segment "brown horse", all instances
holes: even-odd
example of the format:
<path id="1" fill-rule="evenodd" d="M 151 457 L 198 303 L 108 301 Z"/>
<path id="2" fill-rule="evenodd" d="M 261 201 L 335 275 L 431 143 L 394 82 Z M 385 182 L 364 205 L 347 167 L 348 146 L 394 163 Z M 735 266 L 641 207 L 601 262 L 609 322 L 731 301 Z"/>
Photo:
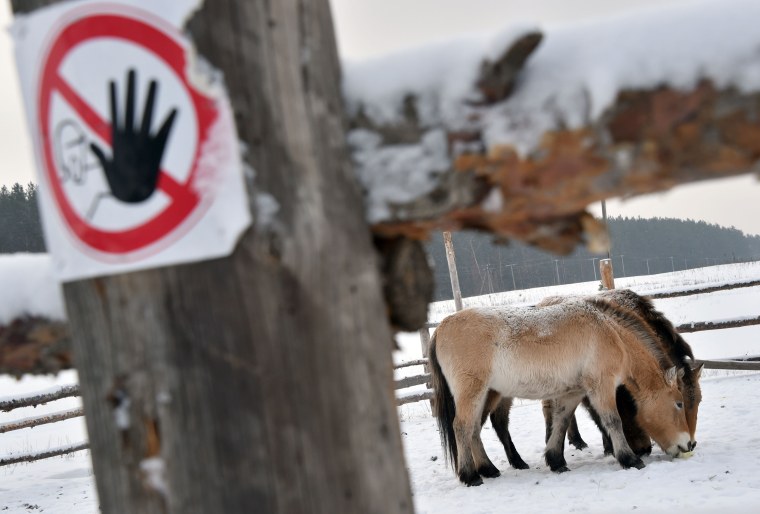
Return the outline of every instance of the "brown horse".
<path id="1" fill-rule="evenodd" d="M 592 297 L 564 296 L 548 297 L 538 303 L 537 307 L 552 305 L 569 301 L 585 300 L 591 298 L 601 298 L 612 305 L 608 312 L 614 316 L 623 311 L 631 311 L 642 318 L 657 337 L 658 345 L 649 347 L 664 370 L 674 365 L 684 372 L 679 384 L 684 400 L 684 409 L 690 434 L 689 450 L 693 450 L 697 443 L 695 436 L 699 403 L 702 397 L 699 382 L 703 365 L 692 368 L 694 356 L 691 348 L 677 331 L 670 321 L 661 312 L 656 310 L 651 300 L 627 289 L 605 291 Z M 648 435 L 635 421 L 636 406 L 627 390 L 623 389 L 618 392 L 618 410 L 622 419 L 627 441 L 636 454 L 641 455 L 651 452 L 651 441 Z M 568 432 L 568 441 L 577 448 L 581 449 L 587 446 L 581 437 L 573 415 Z M 583 403 L 602 432 L 604 449 L 606 454 L 612 453 L 611 441 L 604 432 L 592 407 L 585 398 Z M 551 431 L 551 401 L 545 400 L 544 405 L 547 439 Z"/>
<path id="2" fill-rule="evenodd" d="M 644 464 L 627 444 L 616 406 L 616 390 L 621 383 L 627 385 L 638 406 L 636 419 L 669 455 L 675 456 L 688 450 L 689 437 L 681 394 L 677 387 L 677 371 L 674 367 L 664 373 L 646 346 L 657 342 L 635 322 L 626 323 L 605 314 L 591 300 L 536 308 L 511 309 L 501 308 L 480 308 L 461 311 L 442 320 L 431 341 L 430 362 L 435 399 L 434 403 L 443 446 L 461 481 L 469 486 L 482 484 L 481 476 L 490 477 L 498 476 L 499 472 L 486 455 L 480 437 L 481 415 L 492 410 L 499 398 L 553 399 L 553 431 L 546 447 L 545 458 L 552 471 L 567 471 L 563 453 L 564 437 L 572 414 L 584 396 L 588 397 L 612 443 L 615 456 L 622 466 L 642 468 Z"/>

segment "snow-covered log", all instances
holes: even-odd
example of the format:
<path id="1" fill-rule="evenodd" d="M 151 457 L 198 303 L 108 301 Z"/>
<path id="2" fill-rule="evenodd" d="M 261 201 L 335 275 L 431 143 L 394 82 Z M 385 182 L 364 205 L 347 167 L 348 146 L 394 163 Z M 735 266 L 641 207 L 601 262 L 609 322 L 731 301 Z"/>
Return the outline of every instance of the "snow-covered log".
<path id="1" fill-rule="evenodd" d="M 348 63 L 345 68 L 345 90 L 351 118 L 350 144 L 367 199 L 367 213 L 376 234 L 422 237 L 432 229 L 476 228 L 519 239 L 556 252 L 568 252 L 585 235 L 593 243 L 604 243 L 604 231 L 585 211 L 586 206 L 604 198 L 629 196 L 667 189 L 677 184 L 757 171 L 760 148 L 760 34 L 754 22 L 760 15 L 760 3 L 744 0 L 715 3 L 696 2 L 623 17 L 550 28 L 514 27 L 496 36 L 458 40 L 364 63 Z"/>

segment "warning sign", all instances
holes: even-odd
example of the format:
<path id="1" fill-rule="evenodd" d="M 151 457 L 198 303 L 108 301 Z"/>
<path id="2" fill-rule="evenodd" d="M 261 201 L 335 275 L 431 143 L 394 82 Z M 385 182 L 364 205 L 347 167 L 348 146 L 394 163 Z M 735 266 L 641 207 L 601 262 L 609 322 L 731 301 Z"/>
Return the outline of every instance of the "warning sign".
<path id="1" fill-rule="evenodd" d="M 46 241 L 61 279 L 69 280 L 229 255 L 250 219 L 242 176 L 237 138 L 229 102 L 216 74 L 198 72 L 191 46 L 178 29 L 184 18 L 180 4 L 186 4 L 188 14 L 194 2 L 180 1 L 167 8 L 163 2 L 123 2 L 115 3 L 81 2 L 45 9 L 16 21 L 12 29 L 29 122 L 35 140 Z"/>

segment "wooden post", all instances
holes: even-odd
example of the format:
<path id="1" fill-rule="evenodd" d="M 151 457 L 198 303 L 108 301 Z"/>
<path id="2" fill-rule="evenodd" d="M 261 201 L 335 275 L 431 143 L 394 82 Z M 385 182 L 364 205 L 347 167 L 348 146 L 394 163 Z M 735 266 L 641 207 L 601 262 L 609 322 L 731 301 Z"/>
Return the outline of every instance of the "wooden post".
<path id="1" fill-rule="evenodd" d="M 252 208 L 259 204 L 255 195 L 264 195 L 278 208 L 271 223 L 259 222 L 247 232 L 230 258 L 68 283 L 64 292 L 85 410 L 100 504 L 103 513 L 320 512 L 411 513 L 411 493 L 404 461 L 392 383 L 391 339 L 375 254 L 345 142 L 340 70 L 328 0 L 280 1 L 215 0 L 203 2 L 184 29 L 194 42 L 199 56 L 224 73 L 248 167 L 254 170 Z M 54 2 L 48 0 L 12 0 L 14 13 L 25 13 Z"/>
<path id="2" fill-rule="evenodd" d="M 610 290 L 615 289 L 613 267 L 611 259 L 600 259 L 600 271 L 602 284 L 606 289 Z"/>
<path id="3" fill-rule="evenodd" d="M 422 358 L 426 360 L 429 356 L 430 341 L 431 341 L 430 333 L 428 328 L 426 327 L 419 330 L 420 338 L 421 342 Z M 430 373 L 430 369 L 428 364 L 423 364 L 423 370 L 425 374 Z M 435 414 L 434 403 L 434 399 L 432 398 L 428 401 L 430 401 L 431 411 Z M 432 383 L 426 383 L 426 388 L 432 389 Z"/>
<path id="4" fill-rule="evenodd" d="M 461 293 L 456 265 L 456 260 L 450 231 L 443 231 L 443 237 L 452 288 L 456 311 L 460 311 L 463 307 Z"/>

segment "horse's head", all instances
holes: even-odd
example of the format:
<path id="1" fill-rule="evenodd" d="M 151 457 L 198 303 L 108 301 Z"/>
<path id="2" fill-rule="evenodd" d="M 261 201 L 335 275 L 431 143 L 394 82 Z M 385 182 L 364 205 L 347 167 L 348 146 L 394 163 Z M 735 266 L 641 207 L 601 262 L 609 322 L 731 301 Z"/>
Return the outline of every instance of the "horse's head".
<path id="1" fill-rule="evenodd" d="M 696 445 L 696 441 L 695 437 L 697 422 L 698 409 L 702 398 L 701 389 L 699 382 L 704 364 L 694 367 L 691 359 L 687 357 L 685 361 L 684 375 L 681 384 L 681 390 L 684 400 L 684 409 L 690 435 L 690 445 L 692 450 Z"/>
<path id="2" fill-rule="evenodd" d="M 658 375 L 659 379 L 656 384 L 646 384 L 648 391 L 644 392 L 637 401 L 638 405 L 636 420 L 665 452 L 674 457 L 683 452 L 691 451 L 693 447 L 685 412 L 685 406 L 683 396 L 679 388 L 679 378 L 683 377 L 685 371 L 672 367 L 663 374 Z"/>

